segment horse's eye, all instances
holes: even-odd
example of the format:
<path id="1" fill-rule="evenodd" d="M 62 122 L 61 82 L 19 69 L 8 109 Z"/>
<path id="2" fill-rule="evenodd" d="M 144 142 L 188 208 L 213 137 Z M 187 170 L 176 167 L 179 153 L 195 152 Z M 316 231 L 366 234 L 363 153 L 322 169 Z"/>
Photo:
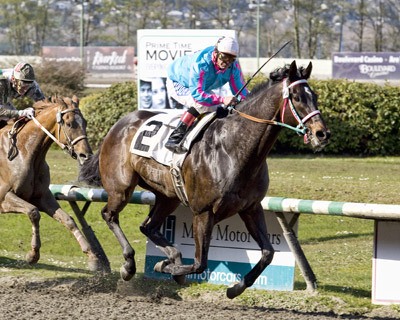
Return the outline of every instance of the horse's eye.
<path id="1" fill-rule="evenodd" d="M 294 95 L 293 99 L 297 102 L 301 101 L 300 100 L 300 99 L 298 95 Z"/>

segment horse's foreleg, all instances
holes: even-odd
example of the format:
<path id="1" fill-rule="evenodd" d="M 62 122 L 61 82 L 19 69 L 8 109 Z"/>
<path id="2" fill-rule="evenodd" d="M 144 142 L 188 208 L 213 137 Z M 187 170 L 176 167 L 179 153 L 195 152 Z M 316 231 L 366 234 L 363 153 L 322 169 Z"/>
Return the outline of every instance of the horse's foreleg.
<path id="1" fill-rule="evenodd" d="M 40 217 L 40 213 L 38 209 L 31 204 L 20 198 L 12 192 L 8 192 L 0 205 L 0 209 L 2 213 L 14 212 L 19 213 L 26 213 L 28 216 L 32 224 L 32 229 L 31 250 L 27 253 L 26 257 L 26 261 L 31 264 L 37 263 L 40 257 L 40 249 L 41 245 L 39 227 Z"/>
<path id="2" fill-rule="evenodd" d="M 227 294 L 228 298 L 232 299 L 241 294 L 247 288 L 252 286 L 256 280 L 264 270 L 272 261 L 274 254 L 274 249 L 267 236 L 267 229 L 265 221 L 264 212 L 260 204 L 258 204 L 254 209 L 238 213 L 244 222 L 247 229 L 251 235 L 261 248 L 261 258 L 257 264 L 252 269 L 249 273 L 244 276 L 240 283 L 236 284 L 227 290 Z"/>

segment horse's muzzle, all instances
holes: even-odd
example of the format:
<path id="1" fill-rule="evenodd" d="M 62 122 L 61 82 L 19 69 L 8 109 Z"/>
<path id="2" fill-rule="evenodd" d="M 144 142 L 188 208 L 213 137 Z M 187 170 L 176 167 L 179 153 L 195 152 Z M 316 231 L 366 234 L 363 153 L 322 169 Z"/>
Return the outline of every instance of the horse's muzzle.
<path id="1" fill-rule="evenodd" d="M 329 145 L 329 140 L 331 136 L 331 134 L 330 130 L 317 130 L 314 134 L 310 132 L 309 134 L 308 132 L 308 138 L 314 151 L 317 152 L 321 151 L 328 143 Z"/>

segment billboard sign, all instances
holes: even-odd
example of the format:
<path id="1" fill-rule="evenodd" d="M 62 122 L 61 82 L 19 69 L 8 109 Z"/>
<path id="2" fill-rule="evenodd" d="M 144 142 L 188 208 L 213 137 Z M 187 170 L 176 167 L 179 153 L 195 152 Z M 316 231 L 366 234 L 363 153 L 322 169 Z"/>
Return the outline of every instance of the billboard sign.
<path id="1" fill-rule="evenodd" d="M 360 52 L 358 53 L 332 53 L 332 77 L 337 78 L 367 80 L 400 80 L 400 52 Z"/>
<path id="2" fill-rule="evenodd" d="M 175 59 L 216 44 L 217 40 L 223 36 L 230 36 L 235 37 L 235 30 L 202 30 L 196 29 L 192 30 L 186 29 L 167 30 L 157 29 L 144 29 L 137 31 L 137 55 L 138 61 L 137 68 L 139 109 L 175 109 L 176 107 L 168 97 L 165 86 L 167 75 L 167 66 Z"/>
<path id="3" fill-rule="evenodd" d="M 374 251 L 372 277 L 372 303 L 377 304 L 400 304 L 400 272 L 400 251 L 399 247 L 400 241 L 400 221 L 385 221 L 375 220 L 374 245 Z"/>
<path id="4" fill-rule="evenodd" d="M 200 282 L 206 282 L 215 284 L 230 285 L 241 280 L 255 265 L 261 257 L 261 251 L 258 245 L 250 235 L 238 214 L 218 223 L 214 228 L 208 258 L 208 267 L 203 273 L 186 275 L 187 281 Z M 283 232 L 274 214 L 266 213 L 265 217 L 268 227 L 268 236 L 273 246 L 276 251 L 272 262 L 258 278 L 252 287 L 257 289 L 289 291 L 293 290 L 294 282 L 295 259 L 284 237 Z M 168 240 L 181 250 L 184 264 L 193 264 L 195 248 L 193 236 L 192 213 L 189 209 L 181 205 L 166 221 L 161 230 Z M 156 263 L 166 259 L 162 252 L 151 241 L 147 241 L 145 264 L 145 277 L 160 279 L 171 279 L 170 275 L 155 272 L 153 268 Z M 297 234 L 297 223 L 294 229 Z"/>
<path id="5" fill-rule="evenodd" d="M 86 69 L 88 73 L 98 73 L 134 74 L 134 47 L 84 47 L 84 56 Z M 54 61 L 80 62 L 80 47 L 43 47 L 43 58 L 47 60 Z"/>

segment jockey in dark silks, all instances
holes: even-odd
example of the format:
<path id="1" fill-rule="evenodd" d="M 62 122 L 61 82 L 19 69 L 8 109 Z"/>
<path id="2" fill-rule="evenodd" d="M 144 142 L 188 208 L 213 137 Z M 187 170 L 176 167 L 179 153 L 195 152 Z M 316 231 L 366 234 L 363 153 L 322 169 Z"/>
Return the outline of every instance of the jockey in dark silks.
<path id="1" fill-rule="evenodd" d="M 175 60 L 169 65 L 168 70 L 167 89 L 170 97 L 187 108 L 182 116 L 178 125 L 169 138 L 165 146 L 170 150 L 176 152 L 180 152 L 179 148 L 179 144 L 188 130 L 199 115 L 206 112 L 216 111 L 217 107 L 221 107 L 235 106 L 240 100 L 245 98 L 248 93 L 246 88 L 243 89 L 238 97 L 232 96 L 221 96 L 216 94 L 212 90 L 220 88 L 228 82 L 231 90 L 234 95 L 244 86 L 245 82 L 239 63 L 236 59 L 239 51 L 239 47 L 235 38 L 229 37 L 223 37 L 218 40 L 217 45 L 208 47 L 191 55 L 183 56 Z"/>
<path id="2" fill-rule="evenodd" d="M 29 97 L 35 101 L 44 100 L 45 97 L 38 84 L 35 79 L 34 71 L 32 66 L 25 62 L 20 62 L 12 69 L 0 69 L 0 120 L 6 121 L 13 118 L 25 117 L 31 120 L 34 116 L 34 108 L 29 108 L 22 110 L 16 110 L 11 101 L 14 99 L 25 97 Z"/>

